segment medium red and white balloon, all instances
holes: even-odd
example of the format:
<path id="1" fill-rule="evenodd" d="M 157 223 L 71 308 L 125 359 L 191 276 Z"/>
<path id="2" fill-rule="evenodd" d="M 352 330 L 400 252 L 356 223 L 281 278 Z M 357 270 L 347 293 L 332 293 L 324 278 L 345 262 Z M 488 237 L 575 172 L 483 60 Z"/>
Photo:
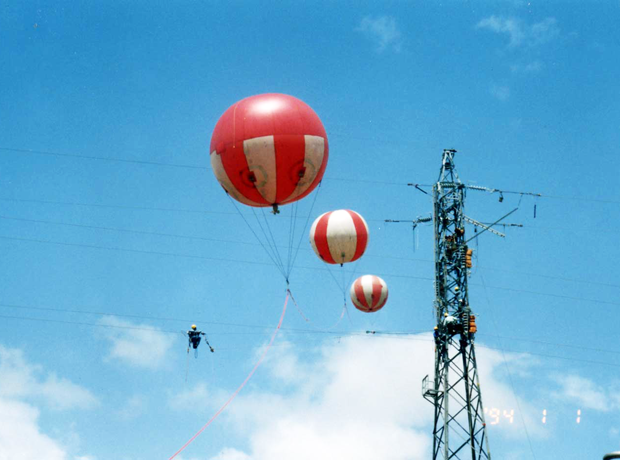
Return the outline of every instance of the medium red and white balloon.
<path id="1" fill-rule="evenodd" d="M 360 214 L 350 210 L 338 210 L 325 213 L 318 217 L 314 222 L 310 231 L 310 242 L 315 253 L 324 261 L 331 264 L 340 264 L 355 261 L 363 255 L 368 243 L 368 226 Z"/>
<path id="2" fill-rule="evenodd" d="M 328 161 L 328 143 L 326 133 L 321 120 L 309 106 L 297 98 L 282 94 L 261 94 L 241 100 L 225 111 L 215 126 L 210 145 L 211 165 L 218 181 L 231 197 L 244 204 L 256 207 L 273 207 L 276 212 L 278 205 L 294 202 L 308 195 L 322 179 Z"/>
<path id="3" fill-rule="evenodd" d="M 387 285 L 384 280 L 377 276 L 373 275 L 365 275 L 356 279 L 351 286 L 350 291 L 350 296 L 353 303 L 358 310 L 365 312 L 375 312 L 381 309 L 386 303 L 388 296 L 388 290 Z"/>

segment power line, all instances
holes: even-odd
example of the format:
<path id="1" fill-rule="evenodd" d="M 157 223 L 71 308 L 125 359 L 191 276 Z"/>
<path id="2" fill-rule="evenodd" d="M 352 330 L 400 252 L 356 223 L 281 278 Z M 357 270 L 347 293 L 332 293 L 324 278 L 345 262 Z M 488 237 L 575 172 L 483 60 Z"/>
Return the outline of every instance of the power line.
<path id="1" fill-rule="evenodd" d="M 93 323 L 74 321 L 6 315 L 0 315 L 0 318 L 5 319 L 22 320 L 38 322 L 105 328 L 137 330 L 170 334 L 179 334 L 184 335 L 183 331 L 168 330 L 155 328 L 132 326 L 113 325 L 98 323 Z M 510 350 L 506 349 L 505 351 L 512 353 L 523 353 L 535 356 L 578 362 L 614 367 L 620 367 L 620 364 L 559 356 L 534 352 L 525 352 L 517 350 Z M 318 331 L 316 330 L 296 330 L 308 334 L 328 334 L 334 336 L 329 338 L 330 340 L 334 339 L 350 337 L 363 337 L 369 335 L 362 331 L 357 332 Z M 414 340 L 428 342 L 433 342 L 429 339 L 408 336 L 410 333 L 395 333 L 377 332 L 377 334 L 385 335 L 392 338 L 404 340 Z M 234 332 L 210 332 L 209 335 L 265 335 L 260 333 Z M 496 347 L 478 344 L 478 347 L 499 351 Z M 294 331 L 290 329 L 281 328 L 289 333 Z M 109 314 L 106 316 L 121 316 L 119 315 Z"/>
<path id="2" fill-rule="evenodd" d="M 3 198 L 0 197 L 0 201 L 10 202 L 25 203 L 50 204 L 61 205 L 91 207 L 133 210 L 155 211 L 168 212 L 176 212 L 200 214 L 236 215 L 236 213 L 223 211 L 196 210 L 176 208 L 167 208 L 123 205 L 115 205 L 91 203 L 74 202 L 60 201 L 29 199 Z"/>
<path id="3" fill-rule="evenodd" d="M 36 239 L 0 235 L 0 239 L 27 242 L 33 242 L 43 244 L 51 244 L 72 247 L 135 253 L 144 254 L 161 255 L 165 256 L 187 258 L 199 260 L 208 260 L 267 266 L 273 266 L 273 263 L 237 259 L 210 257 L 197 255 L 172 253 L 167 252 L 103 246 L 75 243 L 70 243 Z M 510 291 L 557 298 L 601 304 L 612 305 L 620 305 L 620 303 L 616 302 L 601 300 L 576 297 L 532 291 L 489 285 L 488 288 Z M 388 274 L 384 273 L 377 273 L 377 275 L 395 278 L 413 279 L 427 281 L 432 281 L 432 278 L 409 275 Z M 320 271 L 328 271 L 327 268 L 300 266 L 301 269 Z M 476 283 L 470 283 L 470 285 L 480 285 Z"/>
<path id="4" fill-rule="evenodd" d="M 172 237 L 184 239 L 208 241 L 229 243 L 251 245 L 256 245 L 258 244 L 237 240 L 232 240 L 195 236 L 158 232 L 146 231 L 113 227 L 78 224 L 54 221 L 50 221 L 38 219 L 31 219 L 0 215 L 0 219 L 24 222 L 73 227 L 76 228 L 82 228 L 98 230 L 114 231 L 118 232 L 145 235 Z"/>
<path id="5" fill-rule="evenodd" d="M 147 211 L 166 212 L 174 212 L 198 214 L 210 214 L 221 215 L 238 216 L 236 212 L 219 211 L 201 210 L 177 208 L 167 208 L 155 207 L 137 206 L 104 204 L 69 201 L 61 201 L 30 199 L 8 198 L 0 197 L 0 201 L 22 203 L 30 203 L 50 205 L 75 206 L 118 209 Z M 366 221 L 383 223 L 384 219 L 366 219 Z M 309 215 L 298 215 L 295 219 L 306 219 L 310 217 Z M 244 216 L 249 216 L 249 213 L 245 213 Z"/>
<path id="6" fill-rule="evenodd" d="M 197 318 L 181 318 L 150 316 L 87 310 L 45 307 L 29 305 L 0 303 L 0 307 L 24 310 L 28 310 L 43 311 L 57 313 L 66 313 L 113 317 L 144 320 L 157 321 L 191 323 L 197 323 L 218 326 L 240 327 L 257 329 L 270 330 L 271 326 L 255 324 L 223 322 L 214 321 Z M 293 333 L 300 333 L 305 334 L 312 333 L 317 334 L 340 335 L 342 336 L 350 334 L 376 334 L 388 336 L 410 336 L 422 333 L 427 331 L 368 331 L 355 333 L 316 328 L 310 329 L 281 327 L 284 330 Z M 518 337 L 503 336 L 494 334 L 477 333 L 483 336 L 497 338 L 575 349 L 586 351 L 601 352 L 620 355 L 620 350 L 613 350 L 602 348 L 596 348 L 579 345 L 560 343 L 548 341 Z M 212 335 L 218 332 L 211 332 Z M 92 323 L 83 323 L 87 325 Z"/>
<path id="7" fill-rule="evenodd" d="M 82 155 L 33 149 L 4 147 L 0 146 L 0 151 L 51 156 L 89 160 L 115 162 L 156 166 L 171 167 L 201 170 L 211 170 L 210 166 L 205 166 L 151 161 L 143 160 L 135 160 L 124 158 Z M 431 184 L 417 184 L 404 182 L 343 178 L 325 176 L 324 180 L 360 183 L 370 183 L 382 185 L 412 186 L 415 185 L 422 187 L 431 187 Z M 620 201 L 590 197 L 567 196 L 546 194 L 535 194 L 540 197 L 561 200 L 595 202 L 609 204 L 620 204 Z M 505 193 L 524 194 L 520 192 L 504 191 L 500 190 Z"/>
<path id="8" fill-rule="evenodd" d="M 560 356 L 535 352 L 515 350 L 509 349 L 504 349 L 505 352 L 524 354 L 549 358 L 593 364 L 612 367 L 620 367 L 620 364 L 616 364 L 608 362 L 590 360 Z M 396 334 L 384 333 L 377 331 L 376 335 L 386 335 L 390 338 L 398 340 L 408 340 L 421 341 L 429 343 L 434 342 L 432 338 L 412 337 L 408 336 L 408 334 Z M 476 348 L 483 348 L 496 351 L 501 351 L 500 348 L 477 343 Z"/>
<path id="9" fill-rule="evenodd" d="M 42 224 L 101 230 L 143 235 L 161 236 L 204 241 L 208 241 L 257 246 L 262 244 L 256 243 L 238 240 L 233 240 L 213 238 L 198 236 L 138 230 L 115 227 L 89 225 L 37 219 L 31 219 L 0 215 L 0 219 Z M 501 271 L 549 279 L 553 279 L 573 283 L 586 284 L 620 288 L 618 284 L 605 283 L 571 278 L 554 276 L 546 274 L 535 273 L 512 270 L 494 267 L 485 267 L 495 271 Z M 434 263 L 434 261 L 429 259 L 401 257 L 372 254 L 366 254 L 365 256 L 374 258 L 385 259 L 421 262 Z M 278 247 L 289 248 L 279 245 Z"/>
<path id="10" fill-rule="evenodd" d="M 169 163 L 140 160 L 133 160 L 125 158 L 106 157 L 82 155 L 31 149 L 23 149 L 4 147 L 0 147 L 0 151 L 7 151 L 19 153 L 24 153 L 59 157 L 74 158 L 86 160 L 92 160 L 114 162 L 120 162 L 124 163 L 171 167 L 206 170 L 211 168 L 204 166 Z"/>

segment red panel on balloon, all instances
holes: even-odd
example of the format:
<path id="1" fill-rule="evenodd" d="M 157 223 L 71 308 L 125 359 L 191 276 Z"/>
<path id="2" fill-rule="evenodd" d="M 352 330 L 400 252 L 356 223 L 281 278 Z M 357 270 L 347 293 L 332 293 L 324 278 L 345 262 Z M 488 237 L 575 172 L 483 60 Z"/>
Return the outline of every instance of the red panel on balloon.
<path id="1" fill-rule="evenodd" d="M 328 159 L 328 143 L 324 127 L 316 113 L 304 102 L 291 96 L 280 94 L 264 94 L 243 99 L 227 109 L 216 124 L 211 140 L 210 149 L 212 167 L 222 186 L 236 199 L 252 206 L 268 206 L 296 201 L 310 193 L 322 179 Z"/>

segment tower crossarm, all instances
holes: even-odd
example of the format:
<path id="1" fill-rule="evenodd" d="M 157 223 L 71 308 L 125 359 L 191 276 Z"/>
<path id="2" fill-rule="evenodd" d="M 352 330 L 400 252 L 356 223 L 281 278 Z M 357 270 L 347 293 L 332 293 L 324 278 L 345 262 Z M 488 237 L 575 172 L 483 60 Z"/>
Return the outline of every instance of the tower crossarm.
<path id="1" fill-rule="evenodd" d="M 505 237 L 505 234 L 495 230 L 490 227 L 467 216 L 463 216 L 464 220 L 471 224 L 484 229 L 496 235 L 501 237 Z"/>

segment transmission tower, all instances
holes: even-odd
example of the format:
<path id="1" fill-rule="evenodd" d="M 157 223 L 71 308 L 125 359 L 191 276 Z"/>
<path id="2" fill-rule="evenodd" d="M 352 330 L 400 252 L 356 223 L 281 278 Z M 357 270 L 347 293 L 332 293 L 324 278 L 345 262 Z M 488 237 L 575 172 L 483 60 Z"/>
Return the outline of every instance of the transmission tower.
<path id="1" fill-rule="evenodd" d="M 444 150 L 439 179 L 433 187 L 435 250 L 435 281 L 436 299 L 434 305 L 436 315 L 435 342 L 435 378 L 431 382 L 428 375 L 423 381 L 423 396 L 434 405 L 433 460 L 464 459 L 478 460 L 491 458 L 489 449 L 475 353 L 474 340 L 476 329 L 475 318 L 470 308 L 468 294 L 468 270 L 471 266 L 472 251 L 468 248 L 465 233 L 465 223 L 469 222 L 496 233 L 489 227 L 464 216 L 464 207 L 467 187 L 460 181 L 454 165 L 455 150 Z"/>

